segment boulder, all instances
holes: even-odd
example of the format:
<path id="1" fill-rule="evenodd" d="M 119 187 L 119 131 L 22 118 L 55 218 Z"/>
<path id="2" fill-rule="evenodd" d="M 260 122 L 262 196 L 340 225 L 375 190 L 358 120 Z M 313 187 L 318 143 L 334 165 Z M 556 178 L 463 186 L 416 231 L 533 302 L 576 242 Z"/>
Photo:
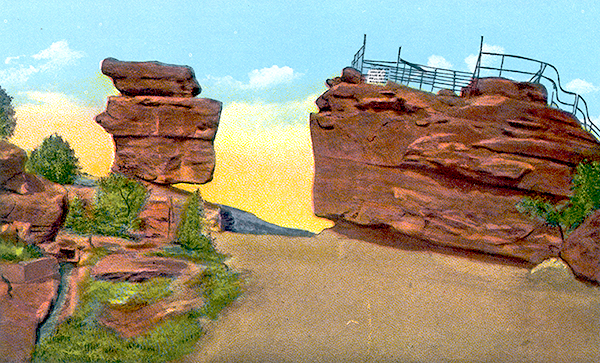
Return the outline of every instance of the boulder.
<path id="1" fill-rule="evenodd" d="M 577 228 L 566 238 L 564 247 L 561 253 L 562 258 L 568 263 L 576 274 L 584 278 L 600 284 L 600 211 L 596 211 L 591 215 Z"/>
<path id="2" fill-rule="evenodd" d="M 430 243 L 515 258 L 537 264 L 550 257 L 557 257 L 562 244 L 558 232 L 518 212 L 515 206 L 526 195 L 542 195 L 554 202 L 565 200 L 570 194 L 571 177 L 576 165 L 599 146 L 595 138 L 583 129 L 571 114 L 548 106 L 530 94 L 544 94 L 537 85 L 508 83 L 504 80 L 482 81 L 478 85 L 480 91 L 459 97 L 443 92 L 438 95 L 391 83 L 384 86 L 359 83 L 343 82 L 333 86 L 316 101 L 320 112 L 310 115 L 310 127 L 315 161 L 314 208 L 316 215 L 335 221 L 346 221 L 358 227 L 388 226 L 406 236 Z"/>
<path id="3" fill-rule="evenodd" d="M 529 102 L 537 102 L 545 104 L 547 103 L 548 94 L 546 88 L 542 85 L 538 83 L 522 82 L 515 82 L 509 79 L 498 77 L 489 77 L 485 78 L 479 78 L 474 81 L 467 87 L 462 90 L 462 95 L 466 97 L 480 96 L 487 94 L 494 94 Z"/>
<path id="4" fill-rule="evenodd" d="M 341 77 L 341 82 L 351 83 L 354 84 L 358 84 L 363 82 L 363 77 L 359 70 L 358 72 L 355 68 L 349 67 L 347 67 L 343 69 Z"/>
<path id="5" fill-rule="evenodd" d="M 215 157 L 213 144 L 219 121 L 222 104 L 216 100 L 191 98 L 137 96 L 139 97 L 109 97 L 106 111 L 96 117 L 96 121 L 108 132 L 112 134 L 115 144 L 115 157 L 113 171 L 150 182 L 160 184 L 172 184 L 181 182 L 202 184 L 212 180 L 215 163 Z"/>
<path id="6" fill-rule="evenodd" d="M 9 143 L 0 140 L 0 147 L 3 155 L 8 156 L 0 161 L 0 175 L 12 175 L 12 177 L 4 180 L 0 185 L 0 225 L 3 230 L 15 230 L 25 242 L 38 244 L 46 241 L 53 240 L 62 225 L 68 206 L 66 189 L 41 177 L 26 173 L 23 169 L 25 157 L 24 151 Z"/>
<path id="7" fill-rule="evenodd" d="M 114 85 L 123 95 L 132 96 L 146 95 L 155 96 L 180 97 L 193 97 L 201 93 L 201 88 L 196 79 L 192 67 L 172 65 L 154 61 L 146 62 L 134 62 L 120 61 L 114 58 L 106 58 L 101 65 L 101 69 L 102 73 L 112 78 Z"/>

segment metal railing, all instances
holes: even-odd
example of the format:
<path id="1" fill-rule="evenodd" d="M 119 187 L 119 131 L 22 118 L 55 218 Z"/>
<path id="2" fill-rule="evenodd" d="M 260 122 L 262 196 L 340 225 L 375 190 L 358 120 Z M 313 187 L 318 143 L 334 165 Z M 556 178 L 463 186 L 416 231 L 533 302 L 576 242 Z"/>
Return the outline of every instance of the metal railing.
<path id="1" fill-rule="evenodd" d="M 586 101 L 578 94 L 566 90 L 561 86 L 558 70 L 552 64 L 521 56 L 483 51 L 483 37 L 482 37 L 476 65 L 473 73 L 448 69 L 427 66 L 409 62 L 401 58 L 401 47 L 399 48 L 397 61 L 379 61 L 365 59 L 366 37 L 365 34 L 362 47 L 355 54 L 351 66 L 363 74 L 367 83 L 384 83 L 391 81 L 423 90 L 433 91 L 443 89 L 450 89 L 455 92 L 467 87 L 476 87 L 478 80 L 482 77 L 481 72 L 491 72 L 487 77 L 500 77 L 509 75 L 513 79 L 520 76 L 527 76 L 523 81 L 543 84 L 546 88 L 551 90 L 551 94 L 548 98 L 549 105 L 566 111 L 574 115 L 584 129 L 600 139 L 600 128 L 591 122 Z M 525 63 L 513 68 L 505 65 L 512 60 L 517 60 Z M 500 66 L 493 65 L 495 59 L 499 60 Z M 528 66 L 531 70 L 526 70 Z"/>

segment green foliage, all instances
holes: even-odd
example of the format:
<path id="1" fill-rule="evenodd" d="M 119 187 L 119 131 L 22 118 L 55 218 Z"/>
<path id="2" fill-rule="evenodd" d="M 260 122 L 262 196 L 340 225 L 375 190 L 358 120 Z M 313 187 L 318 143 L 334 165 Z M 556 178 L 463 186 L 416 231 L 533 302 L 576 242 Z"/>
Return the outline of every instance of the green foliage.
<path id="1" fill-rule="evenodd" d="M 216 253 L 212 239 L 207 230 L 207 223 L 204 210 L 202 203 L 202 199 L 198 190 L 191 194 L 187 201 L 178 226 L 176 234 L 177 236 L 176 243 L 186 249 L 206 254 L 211 254 Z"/>
<path id="2" fill-rule="evenodd" d="M 79 198 L 80 197 L 75 196 L 69 204 L 69 209 L 63 228 L 67 229 L 78 234 L 85 235 L 92 233 L 93 229 L 93 212 L 87 209 L 84 201 Z"/>
<path id="3" fill-rule="evenodd" d="M 128 237 L 128 231 L 137 229 L 138 223 L 137 217 L 147 198 L 148 194 L 147 188 L 139 182 L 128 178 L 120 174 L 112 174 L 107 177 L 100 179 L 98 183 L 99 187 L 94 215 L 94 229 L 97 234 L 115 236 Z"/>
<path id="4" fill-rule="evenodd" d="M 210 264 L 207 268 L 201 275 L 198 284 L 203 290 L 204 295 L 207 301 L 202 308 L 202 313 L 214 320 L 218 313 L 238 297 L 242 292 L 241 281 L 238 273 L 232 271 L 224 264 L 219 264 Z"/>
<path id="5" fill-rule="evenodd" d="M 65 228 L 82 235 L 93 234 L 128 238 L 131 230 L 136 230 L 139 224 L 138 216 L 148 196 L 148 189 L 142 184 L 119 174 L 112 174 L 104 178 L 99 179 L 98 184 L 99 188 L 94 205 L 86 206 L 84 202 L 76 197 L 71 201 L 69 211 L 65 223 Z"/>
<path id="6" fill-rule="evenodd" d="M 0 261 L 11 262 L 15 262 L 26 261 L 38 258 L 43 256 L 40 250 L 35 246 L 27 244 L 20 242 L 15 243 L 8 241 L 4 239 L 0 239 Z"/>
<path id="7" fill-rule="evenodd" d="M 12 101 L 12 97 L 8 95 L 4 89 L 0 86 L 0 139 L 7 139 L 13 135 L 16 124 L 15 112 L 11 102 Z"/>
<path id="8" fill-rule="evenodd" d="M 175 360 L 192 352 L 198 339 L 202 336 L 202 330 L 197 320 L 198 313 L 192 312 L 167 319 L 149 332 L 136 338 L 124 339 L 115 333 L 97 323 L 96 316 L 101 310 L 102 305 L 120 301 L 125 296 L 146 303 L 168 296 L 170 279 L 153 279 L 141 284 L 98 282 L 88 277 L 80 286 L 80 302 L 74 315 L 59 326 L 55 334 L 40 342 L 35 348 L 33 362 L 162 362 Z M 134 294 L 129 293 L 130 289 L 135 290 Z M 123 288 L 130 285 L 139 286 Z"/>
<path id="9" fill-rule="evenodd" d="M 522 213 L 526 214 L 531 217 L 540 219 L 549 225 L 560 229 L 561 234 L 565 231 L 569 233 L 579 226 L 585 219 L 589 215 L 594 211 L 600 208 L 600 162 L 595 161 L 580 163 L 577 168 L 572 183 L 572 195 L 567 202 L 554 205 L 542 198 L 534 198 L 526 197 L 517 205 L 517 209 Z"/>
<path id="10" fill-rule="evenodd" d="M 92 299 L 103 304 L 121 306 L 136 306 L 150 304 L 172 295 L 172 291 L 169 287 L 173 279 L 165 278 L 155 278 L 139 283 L 121 282 L 93 281 L 88 288 L 88 292 Z"/>
<path id="11" fill-rule="evenodd" d="M 72 184 L 80 171 L 79 161 L 69 143 L 56 134 L 53 134 L 43 140 L 41 145 L 32 151 L 27 164 L 27 169 L 42 176 L 51 181 L 60 184 Z"/>

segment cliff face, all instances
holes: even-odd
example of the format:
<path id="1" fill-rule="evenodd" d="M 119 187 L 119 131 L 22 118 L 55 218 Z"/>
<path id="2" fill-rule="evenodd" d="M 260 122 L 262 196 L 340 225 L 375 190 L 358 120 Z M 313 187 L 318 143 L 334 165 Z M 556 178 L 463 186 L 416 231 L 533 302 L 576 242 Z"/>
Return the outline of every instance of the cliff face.
<path id="1" fill-rule="evenodd" d="M 121 92 L 121 96 L 109 97 L 106 111 L 96 117 L 96 121 L 108 132 L 112 134 L 115 145 L 115 159 L 112 170 L 123 174 L 157 184 L 192 183 L 205 183 L 212 180 L 215 163 L 215 157 L 213 143 L 219 122 L 222 105 L 219 101 L 203 98 L 194 98 L 200 91 L 200 87 L 195 79 L 193 71 L 189 67 L 168 65 L 157 62 L 122 62 L 108 57 L 102 64 L 102 72 L 112 78 L 117 89 Z"/>
<path id="2" fill-rule="evenodd" d="M 331 88 L 316 101 L 320 112 L 311 115 L 310 124 L 315 160 L 314 203 L 315 214 L 322 217 L 368 226 L 386 225 L 406 235 L 444 246 L 456 247 L 518 258 L 536 263 L 559 253 L 561 242 L 558 232 L 519 213 L 515 206 L 525 195 L 541 195 L 555 201 L 566 198 L 570 192 L 571 176 L 575 166 L 598 147 L 596 140 L 581 128 L 571 114 L 546 106 L 546 90 L 534 84 L 518 83 L 503 79 L 481 79 L 476 88 L 460 97 L 449 91 L 441 91 L 436 95 L 390 83 L 385 86 L 366 84 L 346 70 L 343 77 L 326 82 Z"/>

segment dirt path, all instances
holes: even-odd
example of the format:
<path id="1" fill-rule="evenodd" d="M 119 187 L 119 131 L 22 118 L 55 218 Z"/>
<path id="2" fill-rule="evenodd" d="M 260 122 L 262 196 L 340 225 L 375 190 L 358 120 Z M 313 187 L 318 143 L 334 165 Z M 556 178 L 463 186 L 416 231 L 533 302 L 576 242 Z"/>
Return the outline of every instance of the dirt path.
<path id="1" fill-rule="evenodd" d="M 247 290 L 243 298 L 233 304 L 211 328 L 201 341 L 196 352 L 183 362 L 482 362 L 600 362 L 600 290 L 578 283 L 562 291 L 530 281 L 527 269 L 472 260 L 430 252 L 400 250 L 349 239 L 329 231 L 314 238 L 299 238 L 222 234 L 217 237 L 219 249 L 235 256 L 231 263 L 235 268 L 249 271 Z"/>

